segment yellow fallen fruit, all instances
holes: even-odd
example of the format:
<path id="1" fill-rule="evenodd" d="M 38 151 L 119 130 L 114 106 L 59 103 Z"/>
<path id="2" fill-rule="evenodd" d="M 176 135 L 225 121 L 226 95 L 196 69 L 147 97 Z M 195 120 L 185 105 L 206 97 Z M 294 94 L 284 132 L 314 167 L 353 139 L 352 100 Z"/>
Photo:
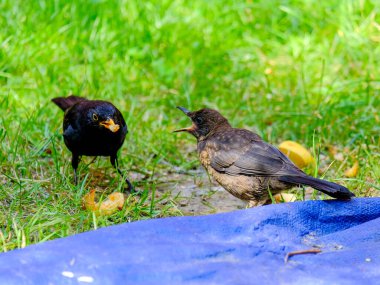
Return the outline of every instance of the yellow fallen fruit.
<path id="1" fill-rule="evenodd" d="M 306 148 L 299 144 L 295 142 L 291 141 L 283 141 L 279 146 L 280 151 L 290 158 L 291 161 L 300 168 L 303 168 L 313 163 L 314 163 L 314 159 L 311 154 Z"/>
<path id="2" fill-rule="evenodd" d="M 83 207 L 88 210 L 94 211 L 96 210 L 95 201 L 95 190 L 91 190 L 90 192 L 86 194 L 83 198 Z"/>
<path id="3" fill-rule="evenodd" d="M 117 211 L 122 209 L 125 201 L 124 196 L 124 194 L 119 192 L 115 192 L 111 194 L 110 194 L 107 199 L 100 204 L 99 210 L 100 214 L 105 215 L 110 215 Z"/>
<path id="4" fill-rule="evenodd" d="M 91 190 L 88 194 L 85 195 L 83 199 L 84 207 L 89 210 L 93 211 L 100 215 L 110 215 L 114 213 L 118 210 L 122 209 L 125 201 L 124 194 L 119 192 L 115 192 L 109 195 L 105 200 L 100 203 L 96 203 L 95 200 L 95 190 Z"/>
<path id="5" fill-rule="evenodd" d="M 277 194 L 274 196 L 276 203 L 288 202 L 292 202 L 296 201 L 296 196 L 294 194 L 286 193 L 279 193 L 281 194 Z"/>
<path id="6" fill-rule="evenodd" d="M 357 176 L 359 169 L 359 165 L 358 161 L 355 161 L 354 165 L 350 168 L 347 169 L 344 173 L 345 176 L 349 178 L 352 178 Z"/>

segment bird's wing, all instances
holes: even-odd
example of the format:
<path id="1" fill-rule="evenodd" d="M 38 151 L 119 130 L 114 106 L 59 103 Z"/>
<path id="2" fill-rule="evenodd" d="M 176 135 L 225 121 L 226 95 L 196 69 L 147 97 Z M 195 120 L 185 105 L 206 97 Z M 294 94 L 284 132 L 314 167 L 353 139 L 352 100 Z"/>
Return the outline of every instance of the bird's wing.
<path id="1" fill-rule="evenodd" d="M 232 175 L 269 176 L 299 175 L 301 171 L 282 153 L 276 148 L 257 138 L 259 136 L 252 136 L 247 134 L 247 131 L 243 130 L 239 130 L 231 135 L 228 144 L 219 139 L 214 139 L 210 142 L 213 146 L 213 150 L 211 156 L 211 166 L 219 172 L 226 173 Z"/>

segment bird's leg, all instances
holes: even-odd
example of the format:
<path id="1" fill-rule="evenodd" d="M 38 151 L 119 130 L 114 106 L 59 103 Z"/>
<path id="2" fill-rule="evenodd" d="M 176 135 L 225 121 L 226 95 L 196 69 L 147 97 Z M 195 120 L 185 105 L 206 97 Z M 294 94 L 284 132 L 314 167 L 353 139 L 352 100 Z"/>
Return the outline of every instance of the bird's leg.
<path id="1" fill-rule="evenodd" d="M 123 173 L 122 172 L 119 168 L 118 166 L 118 162 L 117 155 L 111 155 L 110 157 L 110 161 L 113 167 L 116 168 L 117 172 L 123 177 Z M 128 186 L 128 190 L 132 193 L 134 190 L 134 188 L 131 182 L 126 178 L 126 180 L 125 180 Z"/>
<path id="2" fill-rule="evenodd" d="M 73 153 L 72 156 L 72 166 L 74 170 L 74 184 L 76 185 L 78 184 L 77 171 L 78 166 L 80 159 L 80 157 L 76 154 Z"/>

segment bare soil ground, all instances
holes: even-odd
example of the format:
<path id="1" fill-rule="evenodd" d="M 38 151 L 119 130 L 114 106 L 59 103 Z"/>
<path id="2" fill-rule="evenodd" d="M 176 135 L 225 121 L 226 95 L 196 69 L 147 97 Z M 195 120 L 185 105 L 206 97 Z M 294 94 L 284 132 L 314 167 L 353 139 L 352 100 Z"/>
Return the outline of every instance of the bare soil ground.
<path id="1" fill-rule="evenodd" d="M 214 213 L 227 212 L 245 208 L 247 203 L 236 198 L 230 194 L 212 180 L 210 180 L 207 174 L 202 168 L 190 174 L 181 174 L 177 173 L 168 175 L 167 182 L 157 185 L 157 189 L 158 195 L 169 193 L 176 203 L 179 210 L 185 215 L 201 215 Z"/>

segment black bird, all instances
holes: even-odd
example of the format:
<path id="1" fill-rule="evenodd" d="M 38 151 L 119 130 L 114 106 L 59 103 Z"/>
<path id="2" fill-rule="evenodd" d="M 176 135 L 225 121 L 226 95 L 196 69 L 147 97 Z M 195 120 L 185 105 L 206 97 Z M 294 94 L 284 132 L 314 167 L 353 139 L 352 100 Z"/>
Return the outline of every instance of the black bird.
<path id="1" fill-rule="evenodd" d="M 72 153 L 72 166 L 74 170 L 74 183 L 77 184 L 77 170 L 81 155 L 90 156 L 109 156 L 111 164 L 116 168 L 118 172 L 122 175 L 122 171 L 118 168 L 117 153 L 123 143 L 128 132 L 126 123 L 120 111 L 110 102 L 99 100 L 89 100 L 85 98 L 72 95 L 67 97 L 58 97 L 51 100 L 65 112 L 63 123 L 63 135 L 65 144 Z M 129 190 L 133 189 L 132 183 L 126 178 Z"/>
<path id="2" fill-rule="evenodd" d="M 233 128 L 226 119 L 219 112 L 207 108 L 192 112 L 182 107 L 176 107 L 185 113 L 192 121 L 192 127 L 181 129 L 174 132 L 188 132 L 197 138 L 197 148 L 200 161 L 211 176 L 224 188 L 233 195 L 243 200 L 249 201 L 249 206 L 256 206 L 270 203 L 269 189 L 273 195 L 298 185 L 307 185 L 337 199 L 348 200 L 355 195 L 342 185 L 309 176 L 292 163 L 283 153 L 273 146 L 263 141 L 260 136 L 248 130 Z"/>

